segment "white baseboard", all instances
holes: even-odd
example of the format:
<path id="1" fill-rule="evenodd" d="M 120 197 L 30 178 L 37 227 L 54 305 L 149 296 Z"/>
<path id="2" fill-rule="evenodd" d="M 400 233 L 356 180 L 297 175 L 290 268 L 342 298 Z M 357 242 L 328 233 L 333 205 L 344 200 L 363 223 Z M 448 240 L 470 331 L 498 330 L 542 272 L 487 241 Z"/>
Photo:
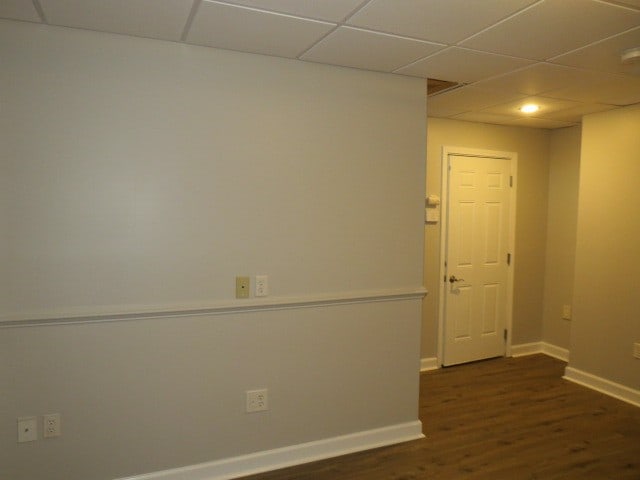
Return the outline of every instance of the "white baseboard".
<path id="1" fill-rule="evenodd" d="M 515 345 L 511 345 L 511 357 L 517 357 L 524 356 L 533 354 L 542 353 L 542 342 L 531 342 L 533 343 L 519 344 Z"/>
<path id="2" fill-rule="evenodd" d="M 542 342 L 542 353 L 560 360 L 567 362 L 569 361 L 569 350 L 546 342 Z"/>
<path id="3" fill-rule="evenodd" d="M 592 389 L 636 406 L 640 406 L 640 391 L 636 390 L 577 369 L 567 366 L 563 378 L 573 382 Z M 565 361 L 569 361 L 569 350 L 544 342 L 533 342 L 525 344 L 512 345 L 511 350 L 512 356 L 516 357 L 540 353 Z"/>
<path id="4" fill-rule="evenodd" d="M 533 343 L 520 344 L 511 346 L 511 354 L 513 357 L 517 357 L 540 353 L 556 358 L 565 362 L 569 360 L 569 352 L 567 349 L 545 342 L 531 342 Z"/>
<path id="5" fill-rule="evenodd" d="M 421 421 L 414 421 L 405 423 L 312 442 L 285 447 L 226 459 L 124 478 L 119 480 L 226 480 L 324 459 L 422 438 L 424 438 Z"/>
<path id="6" fill-rule="evenodd" d="M 433 370 L 435 370 L 439 368 L 438 362 L 436 357 L 430 357 L 428 358 L 422 358 L 421 360 L 420 367 L 420 371 L 423 372 Z"/>
<path id="7" fill-rule="evenodd" d="M 564 378 L 568 380 L 581 385 L 587 387 L 636 406 L 640 407 L 640 390 L 636 390 L 577 369 L 572 367 L 566 367 Z"/>
<path id="8" fill-rule="evenodd" d="M 512 357 L 518 357 L 535 354 L 542 353 L 566 362 L 569 360 L 569 352 L 568 350 L 546 342 L 534 342 L 523 344 L 512 345 L 510 351 Z M 420 372 L 423 372 L 440 368 L 436 357 L 421 358 Z"/>

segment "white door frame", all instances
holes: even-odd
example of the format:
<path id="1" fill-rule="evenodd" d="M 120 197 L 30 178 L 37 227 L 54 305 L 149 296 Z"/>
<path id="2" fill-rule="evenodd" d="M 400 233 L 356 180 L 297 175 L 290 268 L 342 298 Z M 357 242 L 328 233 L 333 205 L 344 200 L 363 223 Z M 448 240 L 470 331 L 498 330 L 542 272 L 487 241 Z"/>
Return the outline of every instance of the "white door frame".
<path id="1" fill-rule="evenodd" d="M 508 250 L 511 255 L 507 276 L 506 301 L 506 323 L 507 335 L 505 347 L 505 356 L 511 356 L 511 345 L 513 314 L 513 283 L 516 257 L 515 250 L 516 205 L 517 191 L 517 153 L 513 152 L 497 151 L 444 145 L 442 149 L 441 162 L 441 218 L 440 241 L 439 297 L 437 358 L 438 366 L 443 366 L 444 340 L 445 288 L 446 267 L 445 265 L 447 244 L 448 204 L 449 171 L 448 166 L 448 159 L 450 155 L 499 158 L 509 160 L 511 165 L 512 187 L 510 191 L 510 205 L 508 243 Z"/>

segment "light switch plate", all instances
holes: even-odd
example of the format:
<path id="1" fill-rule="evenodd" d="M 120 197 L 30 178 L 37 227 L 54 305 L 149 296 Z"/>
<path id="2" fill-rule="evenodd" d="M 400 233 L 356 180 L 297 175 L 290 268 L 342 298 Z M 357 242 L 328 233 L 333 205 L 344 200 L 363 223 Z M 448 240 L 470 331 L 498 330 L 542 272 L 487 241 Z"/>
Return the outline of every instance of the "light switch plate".
<path id="1" fill-rule="evenodd" d="M 37 419 L 34 415 L 30 417 L 22 417 L 18 418 L 17 423 L 17 430 L 18 443 L 21 443 L 35 441 L 37 440 Z"/>
<path id="2" fill-rule="evenodd" d="M 240 299 L 249 298 L 250 294 L 250 278 L 247 276 L 237 276 L 236 279 L 236 298 Z"/>

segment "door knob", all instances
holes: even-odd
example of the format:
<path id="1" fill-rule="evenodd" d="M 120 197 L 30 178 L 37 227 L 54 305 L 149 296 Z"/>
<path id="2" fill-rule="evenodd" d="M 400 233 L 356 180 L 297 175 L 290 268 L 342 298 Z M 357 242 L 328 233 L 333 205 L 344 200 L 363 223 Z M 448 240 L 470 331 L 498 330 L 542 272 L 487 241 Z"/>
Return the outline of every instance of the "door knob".
<path id="1" fill-rule="evenodd" d="M 456 275 L 452 275 L 449 277 L 449 281 L 452 285 L 455 282 L 461 282 L 465 280 L 461 278 L 459 278 L 459 279 L 454 276 Z"/>

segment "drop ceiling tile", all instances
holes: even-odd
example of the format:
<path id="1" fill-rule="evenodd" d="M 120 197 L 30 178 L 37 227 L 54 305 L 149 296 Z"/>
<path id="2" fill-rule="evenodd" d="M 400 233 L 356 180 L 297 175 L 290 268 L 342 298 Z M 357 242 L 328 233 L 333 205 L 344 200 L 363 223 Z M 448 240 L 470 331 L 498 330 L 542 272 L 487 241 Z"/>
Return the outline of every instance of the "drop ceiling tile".
<path id="1" fill-rule="evenodd" d="M 455 43 L 479 31 L 533 3 L 538 0 L 484 0 L 480 1 L 458 0 L 372 0 L 349 19 L 348 23 L 352 25 L 441 43 Z"/>
<path id="2" fill-rule="evenodd" d="M 627 73 L 629 68 L 621 63 L 621 53 L 628 49 L 640 46 L 640 25 L 638 27 L 626 32 L 577 50 L 554 58 L 549 61 L 559 64 L 577 67 L 588 68 L 613 73 Z"/>
<path id="3" fill-rule="evenodd" d="M 324 0 L 320 1 L 316 0 L 228 0 L 227 3 L 237 4 L 299 16 L 328 21 L 339 22 L 356 9 L 362 2 L 362 0 Z"/>
<path id="4" fill-rule="evenodd" d="M 469 112 L 457 115 L 450 118 L 459 120 L 483 123 L 495 124 L 500 125 L 511 125 L 518 119 L 513 116 L 493 114 L 484 112 Z"/>
<path id="5" fill-rule="evenodd" d="M 601 81 L 601 75 L 593 72 L 549 63 L 540 62 L 528 67 L 522 69 L 489 79 L 477 82 L 473 85 L 481 88 L 510 91 L 522 93 L 528 95 L 536 95 L 568 85 L 581 84 L 586 82 Z"/>
<path id="6" fill-rule="evenodd" d="M 450 116 L 481 109 L 494 105 L 516 100 L 525 96 L 506 92 L 492 91 L 484 90 L 473 87 L 466 86 L 439 94 L 427 97 L 427 111 L 429 116 Z"/>
<path id="7" fill-rule="evenodd" d="M 453 81 L 460 83 L 469 83 L 493 76 L 531 64 L 533 61 L 512 57 L 470 50 L 456 47 L 452 47 L 402 68 L 398 69 L 396 73 Z"/>
<path id="8" fill-rule="evenodd" d="M 617 75 L 607 75 L 608 79 L 593 88 L 591 92 L 584 91 L 574 88 L 570 90 L 565 88 L 566 93 L 561 90 L 550 92 L 548 96 L 555 96 L 559 93 L 565 98 L 572 98 L 587 101 L 588 98 L 593 98 L 595 102 L 620 106 L 631 105 L 640 102 L 640 77 L 636 77 Z M 582 94 L 584 94 L 584 98 L 581 98 Z M 577 94 L 574 90 L 578 90 Z"/>
<path id="9" fill-rule="evenodd" d="M 546 119 L 530 117 L 531 118 L 527 118 L 517 119 L 513 121 L 512 125 L 533 128 L 537 128 L 552 129 L 568 127 L 574 126 L 577 124 L 573 122 L 566 122 L 555 120 Z"/>
<path id="10" fill-rule="evenodd" d="M 318 62 L 379 71 L 390 72 L 400 67 L 441 49 L 445 46 L 422 41 L 349 27 L 340 27 L 329 35 L 303 55 L 300 59 Z"/>
<path id="11" fill-rule="evenodd" d="M 524 117 L 545 117 L 548 113 L 569 108 L 578 106 L 579 102 L 574 101 L 542 97 L 525 97 L 514 101 L 506 102 L 483 109 L 483 112 L 504 115 L 510 115 Z M 540 110 L 534 114 L 524 114 L 519 111 L 521 105 L 532 103 L 540 106 Z"/>
<path id="12" fill-rule="evenodd" d="M 606 74 L 601 74 L 600 79 L 596 81 L 587 82 L 547 92 L 544 93 L 546 97 L 569 99 L 586 103 L 597 103 L 621 106 L 634 104 L 640 102 L 640 77 L 636 77 L 624 75 Z"/>
<path id="13" fill-rule="evenodd" d="M 461 43 L 465 47 L 509 55 L 541 60 L 548 59 L 640 25 L 640 11 L 605 3 L 595 0 L 544 0 L 537 4 Z"/>
<path id="14" fill-rule="evenodd" d="M 205 0 L 200 6 L 194 18 L 186 40 L 189 43 L 214 47 L 262 54 L 294 58 L 303 52 L 334 28 L 335 24 L 264 11 Z"/>
<path id="15" fill-rule="evenodd" d="M 618 108 L 612 105 L 598 104 L 579 104 L 578 106 L 549 113 L 544 117 L 548 119 L 577 123 L 581 122 L 583 116 L 588 114 L 600 112 Z"/>
<path id="16" fill-rule="evenodd" d="M 567 127 L 575 125 L 578 122 L 572 122 L 548 119 L 532 118 L 525 118 L 507 115 L 503 115 L 480 112 L 470 112 L 450 117 L 457 120 L 477 122 L 509 126 L 519 126 L 533 128 L 540 128 L 551 129 Z"/>
<path id="17" fill-rule="evenodd" d="M 40 22 L 40 18 L 31 0 L 3 0 L 0 3 L 0 18 L 12 19 L 25 21 Z"/>
<path id="18" fill-rule="evenodd" d="M 624 6 L 640 9 L 640 0 L 604 0 L 609 2 L 610 3 L 618 4 Z"/>
<path id="19" fill-rule="evenodd" d="M 170 40 L 179 40 L 191 9 L 191 2 L 179 0 L 39 0 L 47 21 L 51 24 L 139 36 Z"/>

